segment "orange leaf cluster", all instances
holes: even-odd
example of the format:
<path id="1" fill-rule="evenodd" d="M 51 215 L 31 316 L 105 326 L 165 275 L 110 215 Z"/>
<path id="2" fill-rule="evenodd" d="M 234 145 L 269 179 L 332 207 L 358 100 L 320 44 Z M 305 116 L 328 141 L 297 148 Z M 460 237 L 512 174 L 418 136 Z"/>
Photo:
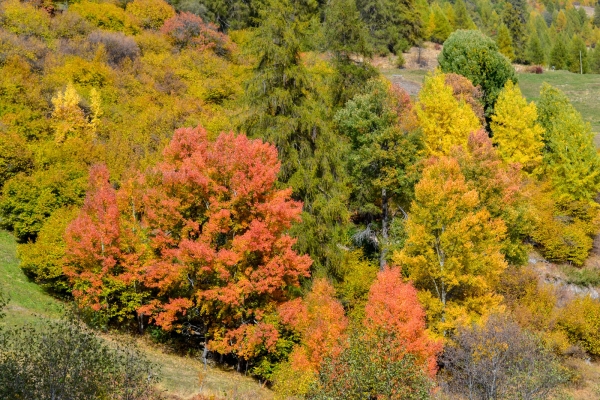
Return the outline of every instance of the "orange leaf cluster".
<path id="1" fill-rule="evenodd" d="M 391 343 L 395 353 L 386 355 L 395 361 L 400 359 L 407 354 L 412 354 L 430 375 L 434 376 L 437 370 L 436 356 L 442 349 L 442 343 L 429 338 L 425 330 L 425 312 L 418 300 L 416 289 L 409 283 L 403 282 L 400 268 L 387 268 L 379 272 L 376 280 L 371 287 L 365 310 L 365 318 L 363 322 L 365 335 L 374 339 L 381 334 Z"/>
<path id="2" fill-rule="evenodd" d="M 264 317 L 289 298 L 289 288 L 299 285 L 299 278 L 309 276 L 310 257 L 298 255 L 292 248 L 296 241 L 285 233 L 300 217 L 301 203 L 291 200 L 291 190 L 277 190 L 275 186 L 279 165 L 275 148 L 259 140 L 250 140 L 242 135 L 222 134 L 212 143 L 203 128 L 178 129 L 164 152 L 162 162 L 116 191 L 110 186 L 105 166 L 92 171 L 91 189 L 80 215 L 71 225 L 67 233 L 69 275 L 77 289 L 73 292 L 80 303 L 100 309 L 115 296 L 106 296 L 108 281 L 120 284 L 118 291 L 131 300 L 139 314 L 150 316 L 156 324 L 167 330 L 177 326 L 181 315 L 194 309 L 194 316 L 205 326 L 212 341 L 209 346 L 216 351 L 250 357 L 262 347 L 272 349 L 277 338 L 277 328 Z"/>

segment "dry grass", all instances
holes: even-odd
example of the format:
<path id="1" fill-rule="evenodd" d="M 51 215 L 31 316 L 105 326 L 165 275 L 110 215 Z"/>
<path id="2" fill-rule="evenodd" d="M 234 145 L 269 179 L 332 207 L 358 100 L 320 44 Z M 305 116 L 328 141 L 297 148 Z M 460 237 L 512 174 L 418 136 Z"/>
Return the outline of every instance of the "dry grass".
<path id="1" fill-rule="evenodd" d="M 582 359 L 572 358 L 566 362 L 567 366 L 574 370 L 576 374 L 575 382 L 565 389 L 558 398 L 563 399 L 592 400 L 596 400 L 600 399 L 600 363 L 587 361 Z"/>

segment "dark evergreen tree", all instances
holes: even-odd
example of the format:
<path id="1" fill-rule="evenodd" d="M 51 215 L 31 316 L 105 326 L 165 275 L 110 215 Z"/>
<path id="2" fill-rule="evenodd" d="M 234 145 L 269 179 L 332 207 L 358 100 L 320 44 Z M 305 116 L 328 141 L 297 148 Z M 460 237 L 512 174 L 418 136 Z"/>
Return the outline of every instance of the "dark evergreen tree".
<path id="1" fill-rule="evenodd" d="M 593 25 L 596 27 L 600 27 L 600 2 L 597 2 L 594 8 Z"/>
<path id="2" fill-rule="evenodd" d="M 274 144 L 278 149 L 281 166 L 279 179 L 283 187 L 292 187 L 294 198 L 303 202 L 304 208 L 301 222 L 291 230 L 298 239 L 297 246 L 298 251 L 310 254 L 317 268 L 324 267 L 329 272 L 340 264 L 341 246 L 349 219 L 346 203 L 347 199 L 347 180 L 343 162 L 345 151 L 344 139 L 335 135 L 328 123 L 330 118 L 323 94 L 324 86 L 318 87 L 318 79 L 310 75 L 300 56 L 301 43 L 311 18 L 299 6 L 286 0 L 273 0 L 261 13 L 262 22 L 254 35 L 251 49 L 256 61 L 252 77 L 246 84 L 247 113 L 241 126 L 251 137 L 258 137 Z"/>
<path id="3" fill-rule="evenodd" d="M 332 53 L 332 63 L 336 70 L 336 75 L 332 81 L 332 87 L 331 91 L 335 106 L 342 106 L 360 90 L 369 79 L 375 76 L 378 72 L 368 63 L 368 58 L 372 56 L 372 48 L 366 28 L 357 9 L 355 0 L 332 0 L 328 5 L 325 12 L 324 31 L 324 37 L 326 41 L 326 49 Z"/>
<path id="4" fill-rule="evenodd" d="M 376 52 L 384 54 L 390 52 L 396 53 L 403 50 L 408 46 L 417 42 L 422 36 L 422 18 L 416 6 L 416 0 L 357 0 L 357 6 L 362 18 L 366 24 L 375 46 Z"/>
<path id="5" fill-rule="evenodd" d="M 515 53 L 515 61 L 522 63 L 526 61 L 525 49 L 526 40 L 524 20 L 518 10 L 515 9 L 511 3 L 506 3 L 503 11 L 502 20 L 509 30 L 512 40 Z"/>
<path id="6" fill-rule="evenodd" d="M 590 70 L 591 72 L 596 74 L 600 74 L 600 44 L 596 44 L 594 48 L 590 53 Z"/>

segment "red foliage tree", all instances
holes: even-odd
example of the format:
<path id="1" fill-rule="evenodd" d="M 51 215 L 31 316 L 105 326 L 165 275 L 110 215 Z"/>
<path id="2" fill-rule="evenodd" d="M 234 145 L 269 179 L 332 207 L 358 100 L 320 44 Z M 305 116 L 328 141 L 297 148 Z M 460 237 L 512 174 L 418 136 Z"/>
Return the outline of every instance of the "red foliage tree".
<path id="1" fill-rule="evenodd" d="M 206 328 L 210 348 L 223 354 L 233 353 L 248 360 L 264 350 L 269 351 L 276 343 L 278 332 L 269 315 L 274 315 L 278 305 L 289 300 L 289 288 L 299 285 L 299 278 L 309 276 L 310 257 L 298 255 L 292 248 L 296 241 L 285 233 L 300 217 L 301 203 L 291 200 L 291 190 L 276 190 L 275 185 L 279 167 L 276 150 L 272 145 L 232 134 L 222 134 L 212 143 L 203 128 L 178 129 L 163 154 L 163 161 L 133 182 L 127 184 L 117 193 L 109 186 L 107 173 L 92 179 L 92 187 L 81 215 L 69 228 L 69 262 L 72 279 L 77 282 L 90 281 L 97 290 L 103 290 L 106 265 L 113 270 L 112 277 L 130 288 L 129 295 L 137 300 L 137 313 L 151 317 L 152 321 L 167 331 L 176 327 L 183 313 Z M 77 299 L 86 304 L 89 296 L 80 290 L 74 292 Z M 131 290 L 131 276 L 136 276 L 135 290 Z"/>
<path id="2" fill-rule="evenodd" d="M 365 336 L 373 338 L 382 335 L 394 351 L 380 356 L 389 357 L 393 360 L 398 360 L 408 353 L 414 355 L 417 360 L 430 375 L 434 376 L 437 370 L 436 357 L 442 348 L 441 343 L 429 338 L 425 330 L 425 313 L 417 298 L 417 290 L 409 283 L 403 282 L 400 268 L 384 268 L 378 275 L 370 290 L 367 304 L 365 308 L 364 330 Z"/>
<path id="3" fill-rule="evenodd" d="M 202 51 L 208 49 L 215 51 L 215 53 L 222 56 L 227 55 L 233 50 L 233 45 L 227 36 L 219 32 L 216 26 L 212 24 L 204 22 L 201 17 L 188 12 L 184 12 L 174 16 L 166 21 L 160 31 L 167 36 L 175 46 L 181 49 L 189 46 L 194 47 Z"/>
<path id="4" fill-rule="evenodd" d="M 71 279 L 73 286 L 73 294 L 80 304 L 97 311 L 101 310 L 110 317 L 121 317 L 135 310 L 141 303 L 142 294 L 134 289 L 135 283 L 140 281 L 139 260 L 141 255 L 130 244 L 132 238 L 129 231 L 121 229 L 121 219 L 116 192 L 109 182 L 109 172 L 105 165 L 96 165 L 90 170 L 89 187 L 85 202 L 78 216 L 68 227 L 65 235 L 67 250 L 65 273 Z"/>
<path id="5" fill-rule="evenodd" d="M 326 279 L 315 279 L 311 291 L 302 299 L 296 299 L 281 306 L 279 312 L 282 322 L 290 327 L 301 336 L 301 344 L 295 348 L 290 356 L 291 367 L 296 370 L 308 370 L 317 371 L 325 357 L 337 357 L 343 350 L 347 342 L 346 330 L 348 323 L 342 304 L 335 298 L 335 290 Z"/>

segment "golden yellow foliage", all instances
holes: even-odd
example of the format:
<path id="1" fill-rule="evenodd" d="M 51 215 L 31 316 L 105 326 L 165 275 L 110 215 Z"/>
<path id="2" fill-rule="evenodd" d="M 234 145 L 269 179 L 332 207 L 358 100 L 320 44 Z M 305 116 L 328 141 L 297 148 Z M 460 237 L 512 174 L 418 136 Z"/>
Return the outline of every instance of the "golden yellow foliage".
<path id="1" fill-rule="evenodd" d="M 506 263 L 500 251 L 506 228 L 502 220 L 491 218 L 490 213 L 481 205 L 477 191 L 469 189 L 457 160 L 441 156 L 424 169 L 422 180 L 415 186 L 415 197 L 407 223 L 407 240 L 404 249 L 394 255 L 394 262 L 405 268 L 409 278 L 420 291 L 419 298 L 426 308 L 429 327 L 435 334 L 444 335 L 460 324 L 474 321 L 493 310 L 497 310 L 503 298 L 495 293 L 495 289 L 501 273 L 506 267 Z"/>
<path id="2" fill-rule="evenodd" d="M 127 4 L 126 11 L 135 16 L 139 21 L 143 28 L 157 29 L 161 27 L 165 21 L 175 15 L 175 11 L 171 5 L 162 0 L 135 0 Z"/>
<path id="3" fill-rule="evenodd" d="M 54 109 L 52 115 L 52 119 L 55 132 L 55 138 L 56 142 L 61 143 L 66 139 L 68 135 L 77 134 L 84 131 L 88 125 L 83 111 L 79 106 L 81 98 L 72 84 L 69 83 L 64 92 L 59 92 L 52 98 L 52 102 Z"/>
<path id="4" fill-rule="evenodd" d="M 491 127 L 493 134 L 492 140 L 497 147 L 500 155 L 505 162 L 521 164 L 524 170 L 530 172 L 539 165 L 542 159 L 541 151 L 543 147 L 542 137 L 545 130 L 536 122 L 538 117 L 536 105 L 532 102 L 528 104 L 526 100 L 522 95 L 519 87 L 509 80 L 499 96 L 495 106 L 495 113 L 492 117 Z"/>
<path id="5" fill-rule="evenodd" d="M 422 128 L 426 154 L 436 156 L 448 155 L 453 147 L 459 145 L 466 146 L 470 134 L 480 128 L 479 120 L 469 105 L 454 98 L 452 88 L 445 84 L 445 74 L 437 72 L 427 77 L 415 108 L 419 123 Z"/>

